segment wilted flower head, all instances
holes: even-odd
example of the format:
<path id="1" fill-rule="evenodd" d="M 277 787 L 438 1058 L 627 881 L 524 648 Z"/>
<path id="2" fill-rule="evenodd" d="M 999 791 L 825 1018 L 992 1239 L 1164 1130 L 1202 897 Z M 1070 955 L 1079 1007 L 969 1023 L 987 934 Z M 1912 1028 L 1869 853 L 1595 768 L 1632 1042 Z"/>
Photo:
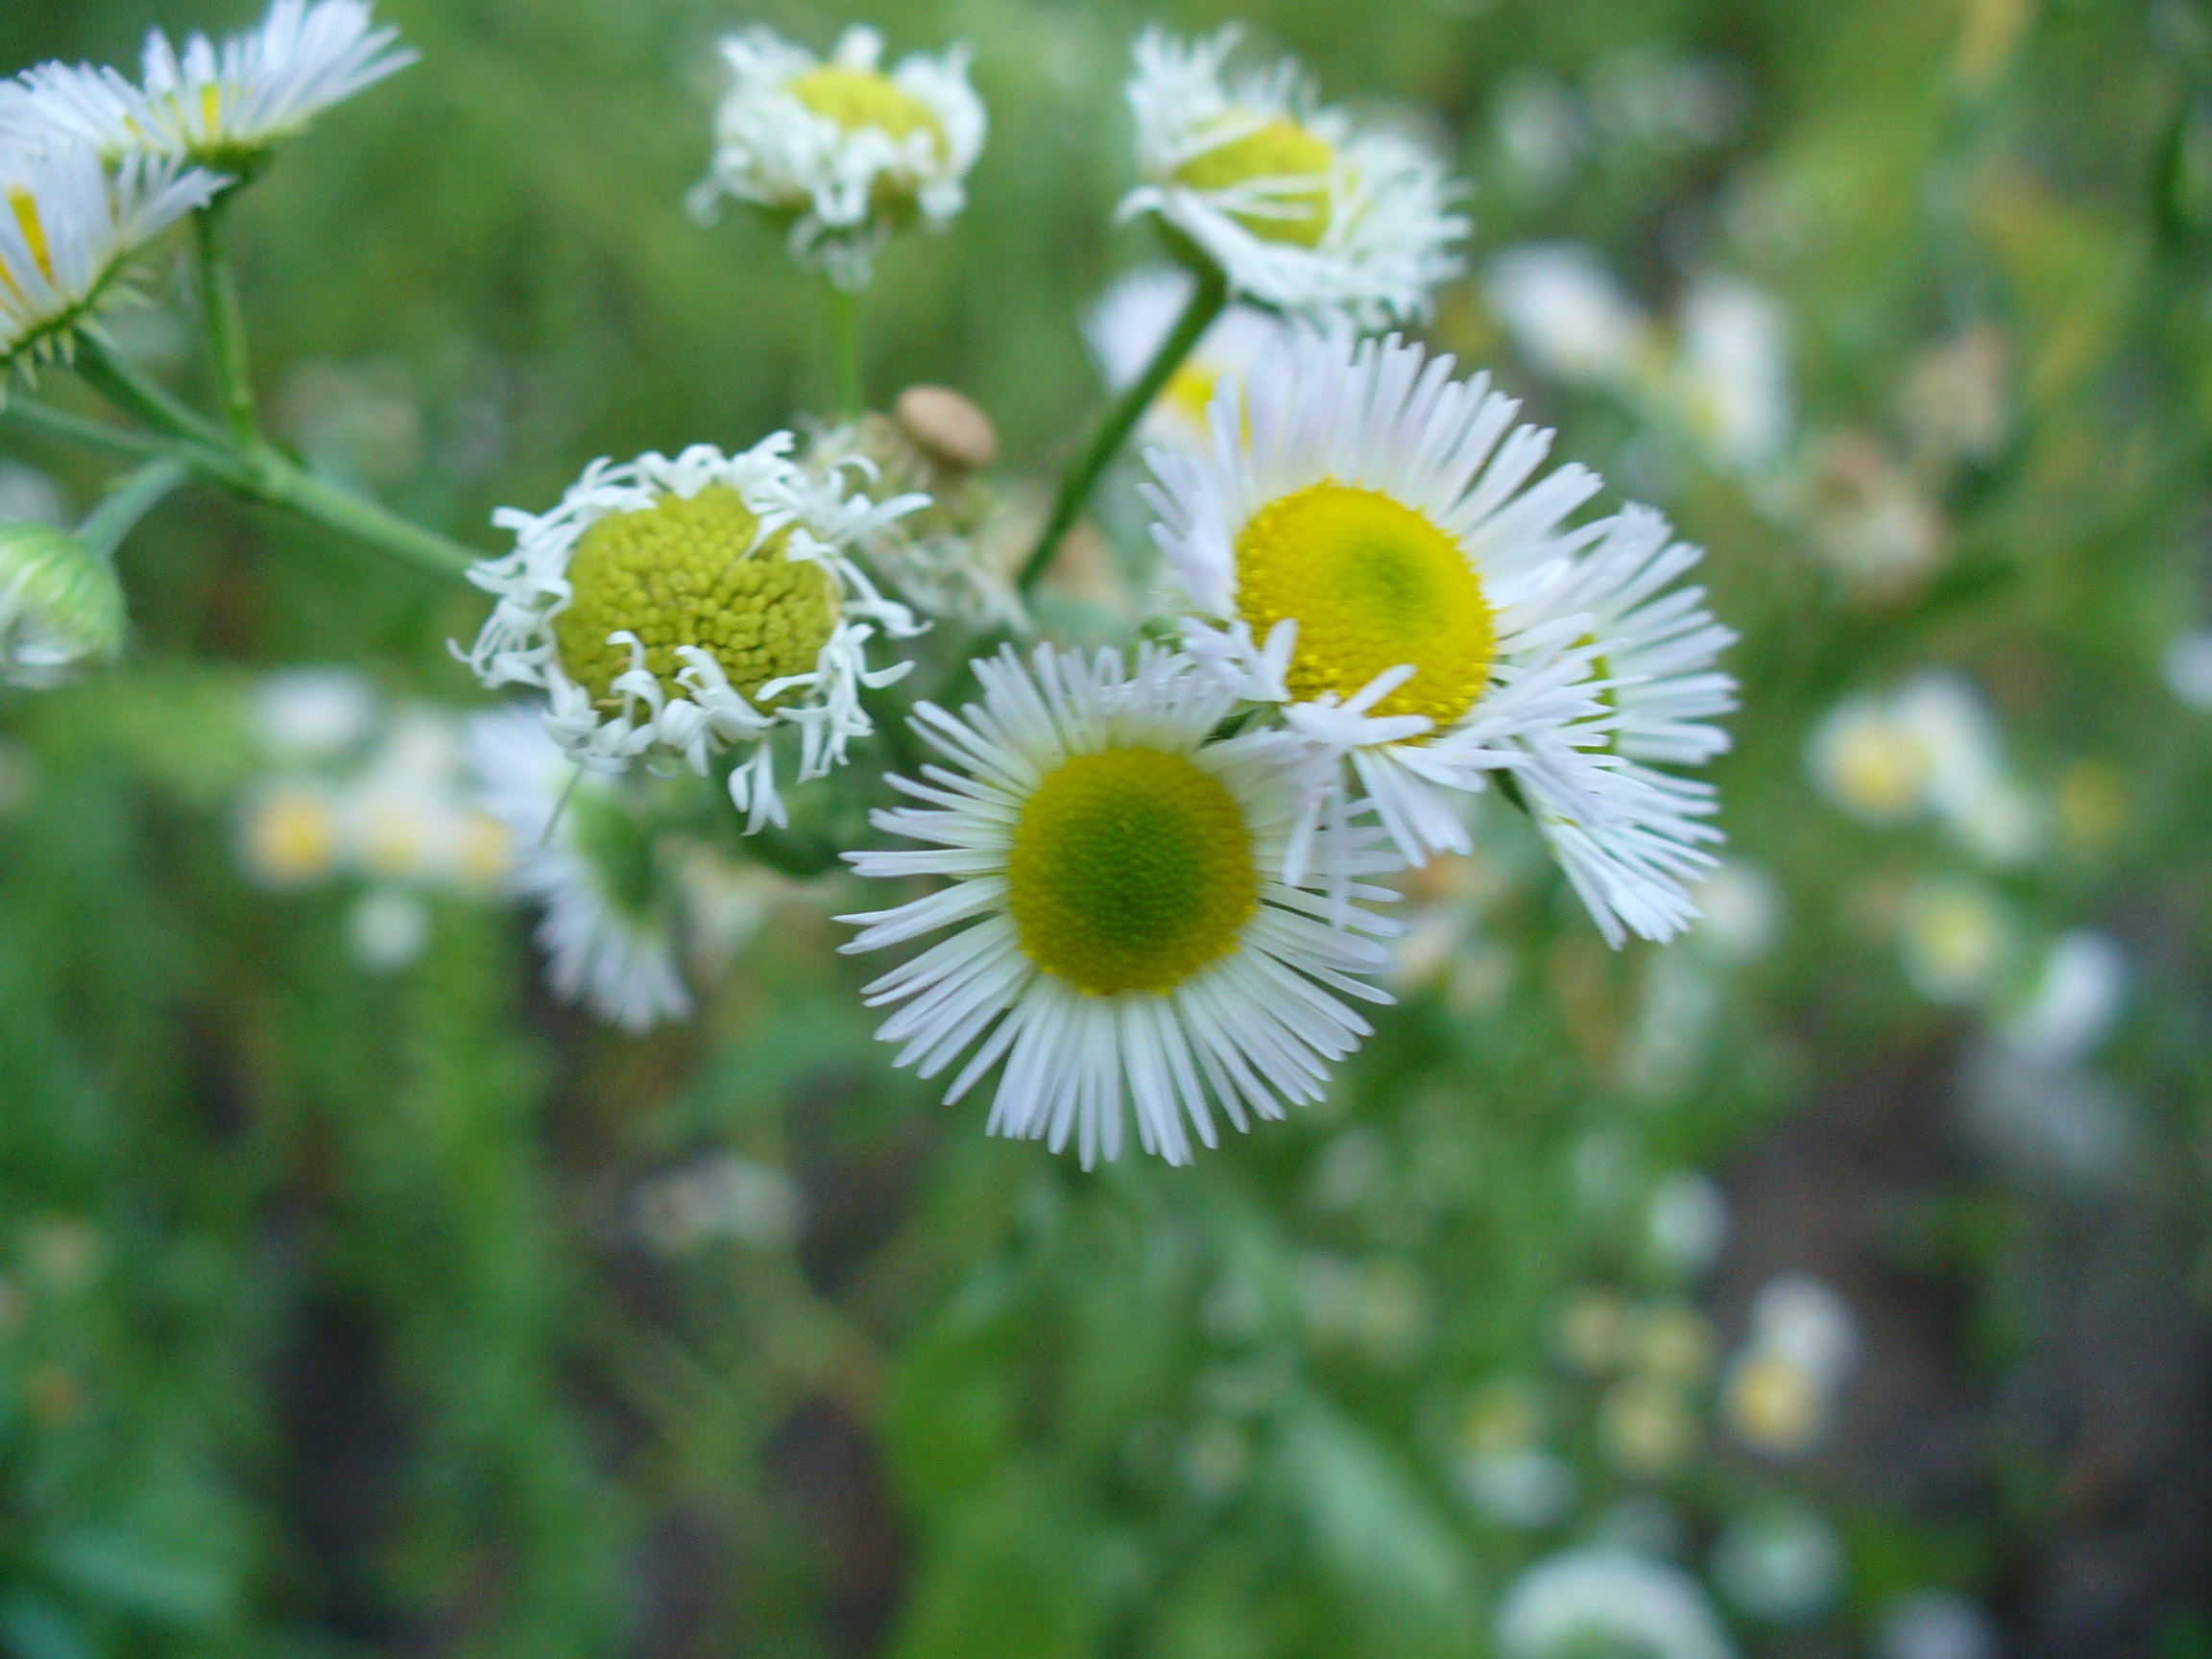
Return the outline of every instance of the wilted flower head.
<path id="1" fill-rule="evenodd" d="M 49 525 L 28 522 L 0 522 L 0 682 L 25 687 L 50 687 L 84 668 L 110 661 L 121 652 L 126 625 L 125 596 L 111 567 L 71 536 Z"/>
<path id="2" fill-rule="evenodd" d="M 517 535 L 516 551 L 473 565 L 469 579 L 499 601 L 466 659 L 488 687 L 517 683 L 545 690 L 547 730 L 571 757 L 593 772 L 617 772 L 651 755 L 683 760 L 704 777 L 711 756 L 737 748 L 747 757 L 729 778 L 733 802 L 748 815 L 748 830 L 787 820 L 775 781 L 772 735 L 786 724 L 801 731 L 800 782 L 843 764 L 849 741 L 873 730 L 858 694 L 902 677 L 911 661 L 871 671 L 864 649 L 878 634 L 906 638 L 922 629 L 906 608 L 883 598 L 849 556 L 858 540 L 926 502 L 917 494 L 878 503 L 847 492 L 838 474 L 812 475 L 791 461 L 792 436 L 780 432 L 735 457 L 700 445 L 671 460 L 652 452 L 627 464 L 593 463 L 552 512 L 540 516 L 503 508 L 494 520 Z"/>
<path id="3" fill-rule="evenodd" d="M 1417 143 L 1392 132 L 1356 125 L 1340 111 L 1318 108 L 1293 61 L 1231 81 L 1224 70 L 1239 35 L 1234 27 L 1190 43 L 1149 30 L 1138 40 L 1128 95 L 1138 126 L 1138 161 L 1144 182 L 1122 202 L 1123 216 L 1152 211 L 1224 275 L 1233 293 L 1329 326 L 1373 327 L 1427 314 L 1431 291 L 1461 268 L 1452 248 L 1468 233 L 1468 221 L 1445 211 L 1451 195 L 1441 165 Z"/>
<path id="4" fill-rule="evenodd" d="M 712 170 L 690 198 L 695 214 L 710 218 L 719 195 L 757 205 L 787 228 L 791 252 L 803 262 L 823 268 L 841 288 L 865 286 L 874 255 L 892 231 L 917 219 L 940 229 L 965 205 L 964 180 L 982 149 L 986 112 L 967 82 L 967 49 L 957 46 L 938 57 L 909 56 L 888 74 L 879 67 L 883 40 L 874 29 L 846 29 L 827 61 L 759 27 L 724 39 L 721 48 L 734 79 L 717 112 Z"/>

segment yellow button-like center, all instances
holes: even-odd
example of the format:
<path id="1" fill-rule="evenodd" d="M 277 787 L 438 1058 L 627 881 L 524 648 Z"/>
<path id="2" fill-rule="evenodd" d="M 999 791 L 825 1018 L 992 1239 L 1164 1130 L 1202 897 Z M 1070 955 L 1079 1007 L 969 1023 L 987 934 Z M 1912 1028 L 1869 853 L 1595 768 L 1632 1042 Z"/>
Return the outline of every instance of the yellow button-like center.
<path id="1" fill-rule="evenodd" d="M 687 500 L 671 495 L 648 509 L 601 518 L 580 537 L 569 565 L 572 602 L 553 622 L 564 672 L 602 701 L 613 699 L 612 680 L 631 667 L 630 648 L 607 642 L 617 630 L 633 632 L 646 648 L 646 664 L 670 695 L 679 695 L 677 647 L 697 646 L 717 660 L 733 686 L 750 699 L 770 680 L 811 671 L 835 624 L 836 595 L 830 576 L 815 564 L 785 560 L 777 537 L 755 545 L 760 525 L 734 490 L 716 484 Z"/>
<path id="2" fill-rule="evenodd" d="M 927 132 L 938 155 L 944 152 L 944 131 L 928 106 L 882 73 L 826 63 L 797 76 L 789 84 L 790 93 L 808 109 L 830 120 L 848 133 L 873 128 L 901 142 L 916 132 Z"/>
<path id="3" fill-rule="evenodd" d="M 1258 874 L 1241 808 L 1221 782 L 1180 754 L 1132 747 L 1070 757 L 1043 779 L 1022 811 L 1008 862 L 1009 901 L 1021 949 L 1038 967 L 1089 995 L 1168 991 L 1235 948 L 1238 932 L 1258 905 Z"/>
<path id="4" fill-rule="evenodd" d="M 1255 236 L 1310 249 L 1318 246 L 1330 228 L 1329 176 L 1334 160 L 1333 147 L 1295 122 L 1280 117 L 1194 156 L 1175 172 L 1174 180 L 1192 189 L 1214 191 L 1266 181 L 1265 206 L 1234 212 L 1233 216 Z"/>
<path id="5" fill-rule="evenodd" d="M 1297 621 L 1296 647 L 1286 678 L 1292 696 L 1305 701 L 1332 692 L 1347 700 L 1394 666 L 1410 664 L 1415 674 L 1373 708 L 1377 715 L 1427 714 L 1440 731 L 1464 713 L 1486 688 L 1495 651 L 1493 613 L 1479 576 L 1459 544 L 1422 514 L 1377 491 L 1323 482 L 1268 502 L 1242 528 L 1235 542 L 1238 611 L 1259 640 L 1282 618 Z"/>

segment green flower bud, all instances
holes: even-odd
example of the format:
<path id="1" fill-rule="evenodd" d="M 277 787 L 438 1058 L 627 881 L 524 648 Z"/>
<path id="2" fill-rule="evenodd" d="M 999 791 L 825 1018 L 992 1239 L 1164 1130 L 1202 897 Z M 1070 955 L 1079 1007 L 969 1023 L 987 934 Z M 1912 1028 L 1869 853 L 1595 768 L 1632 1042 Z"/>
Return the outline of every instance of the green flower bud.
<path id="1" fill-rule="evenodd" d="M 44 687 L 61 683 L 84 665 L 109 662 L 121 652 L 127 613 L 122 589 L 111 567 L 66 532 L 37 522 L 0 523 L 0 681 L 20 686 Z"/>

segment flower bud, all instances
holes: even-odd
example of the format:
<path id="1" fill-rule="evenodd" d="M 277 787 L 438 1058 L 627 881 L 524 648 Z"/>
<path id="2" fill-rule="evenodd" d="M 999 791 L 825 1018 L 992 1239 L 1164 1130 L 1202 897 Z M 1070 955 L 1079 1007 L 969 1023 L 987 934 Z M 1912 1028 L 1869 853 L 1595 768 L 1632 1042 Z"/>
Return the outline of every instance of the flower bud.
<path id="1" fill-rule="evenodd" d="M 60 684 L 84 664 L 110 662 L 122 649 L 126 616 L 124 593 L 111 568 L 67 533 L 37 522 L 0 523 L 0 681 L 15 685 L 44 687 Z"/>

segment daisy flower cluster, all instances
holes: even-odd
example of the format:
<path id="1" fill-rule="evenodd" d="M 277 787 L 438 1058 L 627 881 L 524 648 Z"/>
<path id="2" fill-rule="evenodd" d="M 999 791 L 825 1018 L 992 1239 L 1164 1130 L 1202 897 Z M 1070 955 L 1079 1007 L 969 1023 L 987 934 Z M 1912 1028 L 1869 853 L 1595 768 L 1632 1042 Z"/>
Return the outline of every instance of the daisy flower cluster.
<path id="1" fill-rule="evenodd" d="M 695 212 L 738 200 L 778 227 L 800 264 L 826 276 L 838 416 L 730 451 L 709 445 L 591 462 L 550 508 L 495 512 L 504 550 L 481 556 L 335 490 L 259 438 L 221 212 L 201 220 L 202 316 L 228 434 L 100 349 L 81 366 L 156 458 L 81 528 L 97 580 L 64 584 L 38 528 L 0 547 L 0 664 L 18 680 L 115 655 L 125 628 L 107 556 L 142 511 L 195 475 L 473 584 L 492 604 L 463 660 L 486 690 L 526 694 L 470 728 L 471 823 L 539 906 L 556 989 L 635 1030 L 690 1011 L 677 947 L 692 929 L 668 848 L 733 826 L 764 868 L 932 885 L 851 916 L 854 953 L 915 947 L 864 989 L 900 1058 L 959 1098 L 994 1077 L 990 1125 L 1097 1162 L 1135 1144 L 1170 1162 L 1323 1094 L 1333 1066 L 1359 1047 L 1392 965 L 1388 877 L 1474 847 L 1469 799 L 1498 783 L 1527 815 L 1608 941 L 1670 938 L 1696 915 L 1690 885 L 1714 865 L 1716 795 L 1690 773 L 1723 751 L 1734 683 L 1714 664 L 1730 638 L 1685 579 L 1701 555 L 1646 507 L 1578 518 L 1600 481 L 1575 464 L 1544 470 L 1551 436 L 1518 422 L 1515 400 L 1415 343 L 1361 335 L 1425 315 L 1468 229 L 1441 163 L 1409 136 L 1321 105 L 1295 63 L 1234 70 L 1235 29 L 1193 42 L 1148 31 L 1135 45 L 1136 183 L 1120 213 L 1153 220 L 1175 265 L 1131 278 L 1091 319 L 1090 337 L 1113 396 L 1024 557 L 1016 556 L 989 417 L 949 386 L 909 387 L 886 415 L 866 409 L 855 297 L 887 237 L 957 215 L 988 125 L 960 47 L 884 67 L 881 36 L 856 26 L 823 59 L 758 27 L 722 41 L 731 80 Z M 276 0 L 259 26 L 226 40 L 149 38 L 138 82 L 107 68 L 45 63 L 0 86 L 0 342 L 12 359 L 67 352 L 132 248 L 260 166 L 323 109 L 413 60 L 361 0 Z M 1005 643 L 1032 631 L 1028 596 L 1133 429 L 1152 445 L 1139 499 L 1165 569 L 1142 645 L 1128 652 Z M 269 886 L 386 857 L 375 812 L 306 778 L 255 797 L 242 846 Z"/>

